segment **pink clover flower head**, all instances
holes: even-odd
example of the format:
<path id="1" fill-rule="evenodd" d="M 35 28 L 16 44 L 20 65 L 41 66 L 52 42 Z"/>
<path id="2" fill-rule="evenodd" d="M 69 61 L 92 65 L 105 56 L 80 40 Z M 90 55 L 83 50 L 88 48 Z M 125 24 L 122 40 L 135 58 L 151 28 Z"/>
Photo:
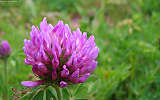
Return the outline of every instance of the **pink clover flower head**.
<path id="1" fill-rule="evenodd" d="M 36 82 L 37 81 L 28 81 L 22 82 L 22 86 L 23 85 L 27 87 L 33 87 L 38 86 L 42 84 L 50 83 L 55 84 L 62 88 L 65 87 L 70 84 L 76 84 L 85 82 L 86 80 L 90 75 L 90 73 L 94 71 L 97 65 L 97 61 L 95 61 L 98 55 L 99 49 L 96 45 L 94 40 L 94 36 L 93 35 L 88 38 L 90 39 L 87 39 L 87 34 L 86 32 L 82 33 L 79 28 L 75 31 L 71 32 L 71 30 L 67 24 L 63 24 L 63 22 L 59 20 L 57 25 L 53 26 L 51 24 L 47 24 L 46 18 L 44 18 L 42 22 L 40 24 L 40 30 L 38 27 L 32 26 L 32 31 L 31 29 L 30 35 L 31 39 L 29 40 L 25 39 L 24 42 L 24 47 L 23 47 L 25 55 L 26 55 L 25 64 L 33 66 L 32 70 L 34 74 L 40 78 L 40 80 Z"/>

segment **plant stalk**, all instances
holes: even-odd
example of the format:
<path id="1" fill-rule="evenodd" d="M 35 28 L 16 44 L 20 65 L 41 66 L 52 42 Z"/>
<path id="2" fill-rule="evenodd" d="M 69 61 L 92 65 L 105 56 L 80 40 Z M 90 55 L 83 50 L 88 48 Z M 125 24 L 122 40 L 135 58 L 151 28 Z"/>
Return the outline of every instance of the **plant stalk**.
<path id="1" fill-rule="evenodd" d="M 44 89 L 43 100 L 46 100 L 46 89 Z"/>
<path id="2" fill-rule="evenodd" d="M 7 100 L 8 100 L 8 81 L 7 68 L 7 59 L 2 60 L 4 61 L 4 69 L 3 67 L 4 71 L 4 88 L 5 86 L 4 99 Z"/>

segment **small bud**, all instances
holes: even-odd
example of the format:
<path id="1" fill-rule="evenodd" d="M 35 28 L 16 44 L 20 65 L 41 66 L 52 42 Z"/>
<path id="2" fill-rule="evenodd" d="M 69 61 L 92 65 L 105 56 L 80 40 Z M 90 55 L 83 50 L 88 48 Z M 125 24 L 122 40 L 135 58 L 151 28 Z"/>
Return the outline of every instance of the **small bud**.
<path id="1" fill-rule="evenodd" d="M 0 58 L 5 58 L 9 57 L 11 50 L 9 43 L 7 41 L 3 40 L 2 42 L 1 40 L 0 47 Z"/>
<path id="2" fill-rule="evenodd" d="M 67 83 L 63 81 L 60 82 L 60 87 L 62 88 L 67 86 Z"/>

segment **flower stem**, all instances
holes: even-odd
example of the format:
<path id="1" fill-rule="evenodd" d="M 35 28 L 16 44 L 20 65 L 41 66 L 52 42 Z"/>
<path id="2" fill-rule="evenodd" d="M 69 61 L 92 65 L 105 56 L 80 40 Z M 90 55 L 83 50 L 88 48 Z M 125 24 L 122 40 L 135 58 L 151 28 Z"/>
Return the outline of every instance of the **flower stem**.
<path id="1" fill-rule="evenodd" d="M 7 68 L 7 59 L 4 59 L 4 85 L 5 89 L 4 96 L 5 100 L 8 100 L 8 81 Z"/>
<path id="2" fill-rule="evenodd" d="M 46 89 L 44 89 L 43 100 L 46 100 Z"/>
<path id="3" fill-rule="evenodd" d="M 60 88 L 58 86 L 54 85 L 54 87 L 56 91 L 58 100 L 62 100 L 62 94 Z"/>

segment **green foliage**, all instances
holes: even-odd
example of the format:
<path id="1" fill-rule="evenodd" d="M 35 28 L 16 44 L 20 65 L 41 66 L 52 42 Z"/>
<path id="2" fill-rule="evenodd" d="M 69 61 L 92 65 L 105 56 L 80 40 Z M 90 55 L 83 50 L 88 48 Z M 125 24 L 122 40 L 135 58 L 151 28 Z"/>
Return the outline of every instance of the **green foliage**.
<path id="1" fill-rule="evenodd" d="M 88 32 L 88 36 L 94 35 L 96 43 L 100 49 L 99 55 L 97 59 L 98 61 L 98 65 L 96 69 L 94 74 L 88 79 L 86 83 L 77 85 L 69 86 L 67 90 L 66 88 L 62 89 L 64 100 L 68 100 L 72 98 L 74 100 L 143 100 L 158 100 L 160 97 L 160 73 L 160 30 L 160 0 L 92 0 L 25 0 L 20 2 L 19 6 L 11 6 L 0 9 L 1 14 L 0 17 L 0 39 L 8 40 L 11 45 L 12 49 L 12 53 L 8 63 L 9 88 L 9 92 L 10 98 L 12 94 L 11 88 L 21 89 L 24 87 L 20 85 L 20 81 L 31 80 L 36 80 L 32 72 L 31 66 L 24 65 L 24 60 L 25 56 L 23 50 L 23 42 L 24 38 L 29 38 L 29 33 L 31 29 L 31 25 L 39 26 L 40 21 L 42 20 L 43 16 L 47 16 L 48 22 L 54 24 L 60 19 L 64 20 L 64 23 L 68 23 L 70 25 L 77 23 L 83 32 Z M 49 99 L 52 95 L 55 100 L 56 96 L 55 90 L 49 87 L 49 88 L 46 92 L 42 91 L 38 92 L 34 99 L 41 100 L 40 97 L 43 98 L 44 93 Z M 2 63 L 0 60 L 0 83 L 3 83 L 2 76 Z M 0 100 L 1 100 L 3 87 L 1 85 L 0 90 Z M 13 100 L 11 97 L 9 100 Z M 72 28 L 75 30 L 75 27 Z"/>
<path id="2" fill-rule="evenodd" d="M 43 93 L 44 95 L 44 91 L 40 91 L 31 99 L 34 100 L 43 100 L 43 95 L 44 97 Z"/>

